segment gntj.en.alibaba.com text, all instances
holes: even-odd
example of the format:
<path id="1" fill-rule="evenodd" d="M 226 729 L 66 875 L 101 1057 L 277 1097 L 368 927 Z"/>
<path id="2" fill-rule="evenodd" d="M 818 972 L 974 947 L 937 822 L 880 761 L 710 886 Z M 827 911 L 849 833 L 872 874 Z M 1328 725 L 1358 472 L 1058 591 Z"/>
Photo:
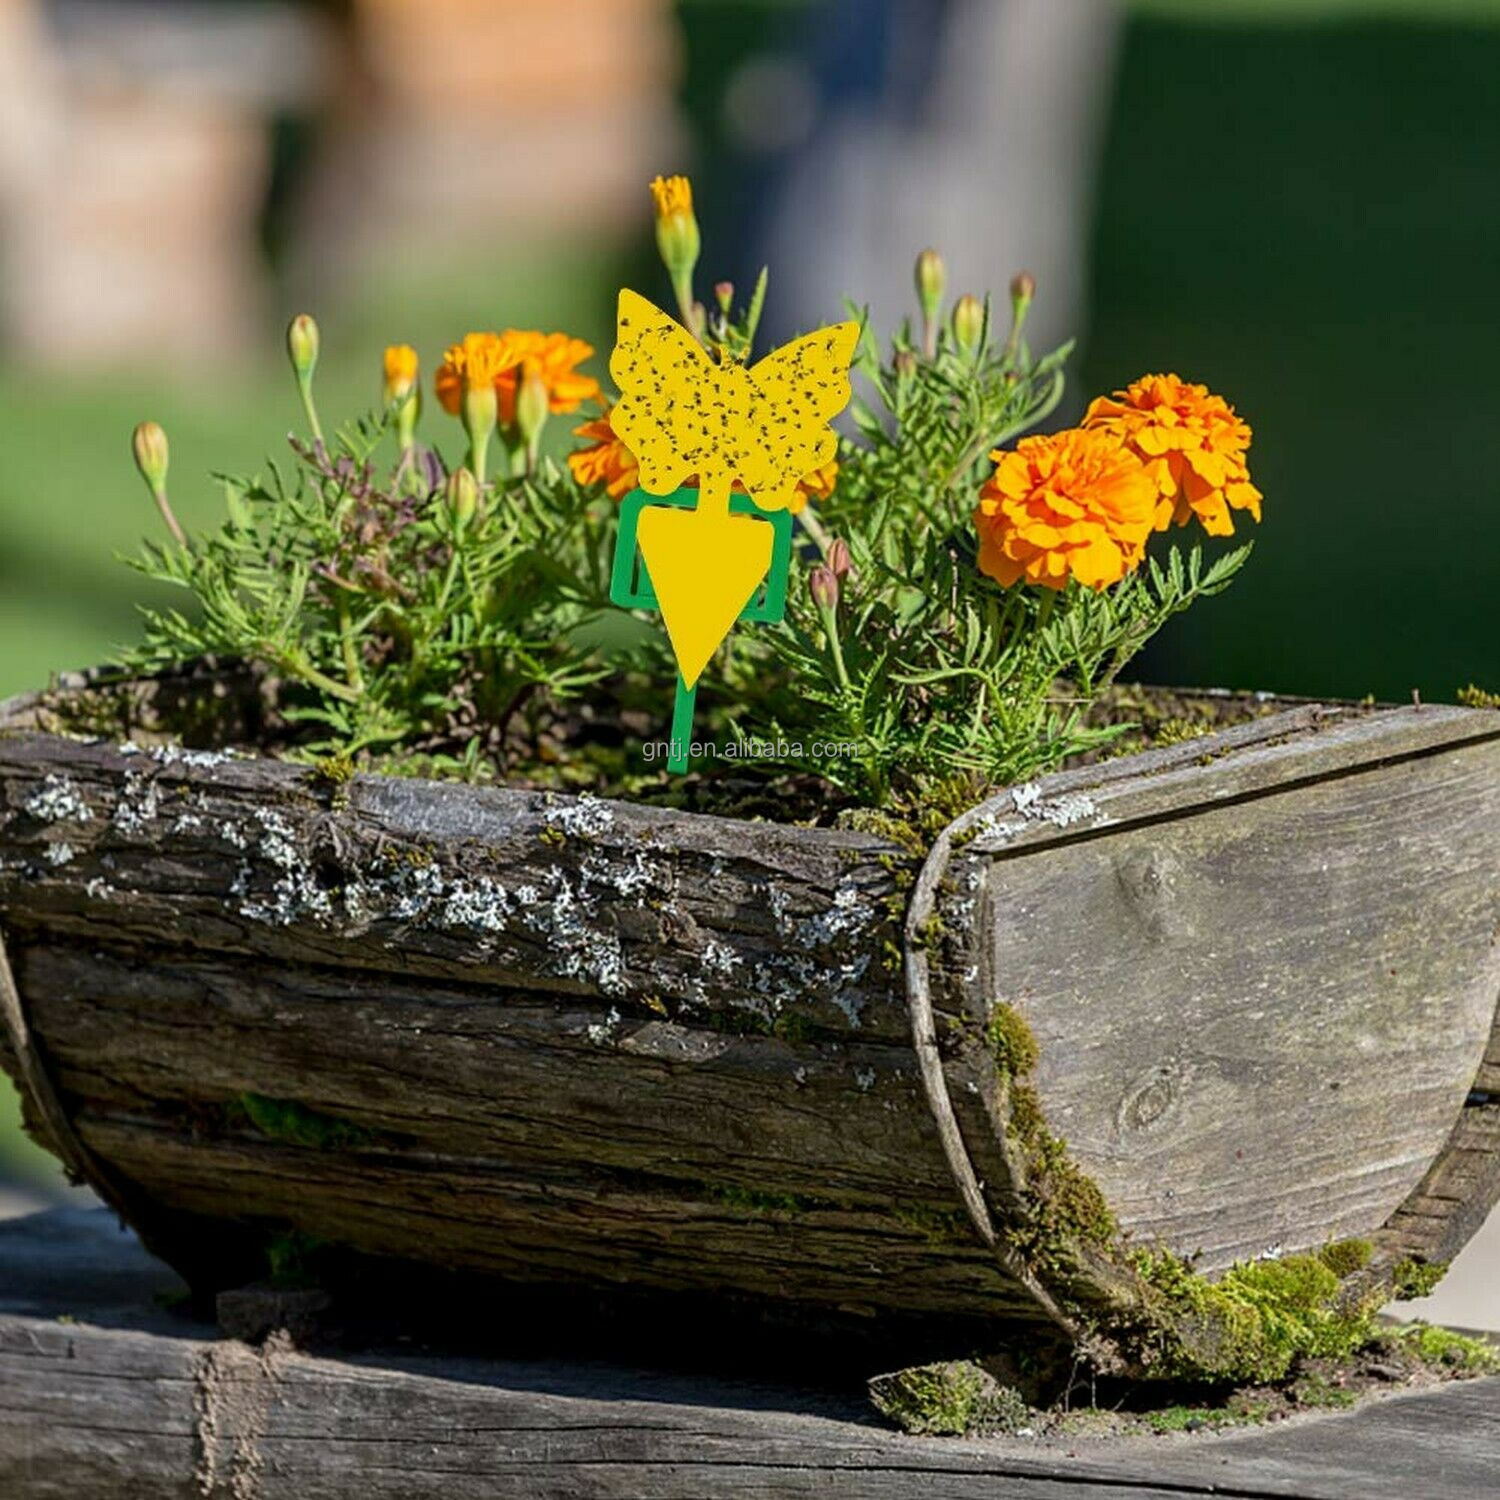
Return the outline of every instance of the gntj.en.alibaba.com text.
<path id="1" fill-rule="evenodd" d="M 842 759 L 855 757 L 859 751 L 856 743 L 816 740 L 805 743 L 799 740 L 750 738 L 727 741 L 723 744 L 694 741 L 686 746 L 690 758 L 712 758 L 725 760 L 798 761 Z M 643 757 L 649 762 L 658 758 L 671 759 L 684 748 L 680 741 L 647 741 L 643 746 Z"/>

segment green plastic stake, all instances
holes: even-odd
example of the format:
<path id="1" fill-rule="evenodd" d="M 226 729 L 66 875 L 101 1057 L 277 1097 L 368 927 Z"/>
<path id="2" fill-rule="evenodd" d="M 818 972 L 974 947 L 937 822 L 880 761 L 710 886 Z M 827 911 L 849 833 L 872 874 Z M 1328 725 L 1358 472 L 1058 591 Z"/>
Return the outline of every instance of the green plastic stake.
<path id="1" fill-rule="evenodd" d="M 691 511 L 697 507 L 700 492 L 686 487 L 666 496 L 653 496 L 638 487 L 623 497 L 611 576 L 610 600 L 620 608 L 659 611 L 659 603 L 637 543 L 637 530 L 641 512 L 651 506 L 668 506 Z M 740 621 L 774 623 L 784 618 L 789 574 L 793 518 L 789 510 L 763 511 L 747 495 L 736 493 L 730 496 L 730 513 L 752 517 L 774 529 L 771 561 L 764 580 L 737 617 Z M 676 682 L 667 770 L 680 775 L 688 770 L 698 683 L 689 689 L 679 673 Z"/>

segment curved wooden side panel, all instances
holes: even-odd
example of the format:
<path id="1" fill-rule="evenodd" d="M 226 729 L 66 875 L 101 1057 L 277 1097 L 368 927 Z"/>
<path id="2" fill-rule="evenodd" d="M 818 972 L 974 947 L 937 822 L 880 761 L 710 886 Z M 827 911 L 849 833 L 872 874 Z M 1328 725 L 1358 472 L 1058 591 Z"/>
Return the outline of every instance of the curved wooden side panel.
<path id="1" fill-rule="evenodd" d="M 1434 1250 L 1477 1227 L 1494 1195 L 1493 1106 L 1465 1107 L 1492 1038 L 1500 969 L 1500 720 L 1427 708 L 1383 713 L 1245 752 L 1196 777 L 1177 771 L 1120 778 L 1095 788 L 1044 783 L 974 848 L 983 861 L 983 970 L 990 1000 L 1015 1006 L 1042 1048 L 1036 1082 L 1048 1120 L 1109 1200 L 1128 1235 L 1202 1257 L 1203 1268 L 1374 1232 L 1399 1213 L 1415 1250 L 1421 1223 Z M 1462 1203 L 1460 1217 L 1437 1205 Z"/>

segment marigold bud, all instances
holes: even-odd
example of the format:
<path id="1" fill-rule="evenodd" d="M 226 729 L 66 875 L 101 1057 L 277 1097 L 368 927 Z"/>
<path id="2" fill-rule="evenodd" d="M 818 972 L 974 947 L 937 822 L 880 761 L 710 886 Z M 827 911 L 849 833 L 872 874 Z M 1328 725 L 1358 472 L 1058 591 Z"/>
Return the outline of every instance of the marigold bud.
<path id="1" fill-rule="evenodd" d="M 899 349 L 892 358 L 892 367 L 899 380 L 908 378 L 916 372 L 917 362 L 915 355 L 908 349 Z"/>
<path id="2" fill-rule="evenodd" d="M 293 368 L 300 379 L 310 377 L 316 367 L 320 348 L 320 337 L 317 323 L 310 315 L 300 314 L 291 321 L 287 333 L 287 346 Z"/>
<path id="3" fill-rule="evenodd" d="M 528 451 L 534 451 L 536 442 L 549 413 L 549 390 L 539 361 L 534 358 L 526 358 L 522 364 L 516 395 L 515 418 L 517 429 Z"/>
<path id="4" fill-rule="evenodd" d="M 851 570 L 851 558 L 848 544 L 842 537 L 833 539 L 829 547 L 825 561 L 826 566 L 836 579 L 841 579 L 847 576 Z"/>
<path id="5" fill-rule="evenodd" d="M 733 283 L 726 280 L 716 283 L 714 287 L 714 295 L 720 312 L 727 317 L 731 310 L 734 292 Z"/>
<path id="6" fill-rule="evenodd" d="M 166 482 L 169 464 L 169 444 L 164 430 L 154 421 L 141 422 L 135 429 L 132 438 L 132 450 L 136 465 L 156 503 L 165 524 L 179 546 L 187 547 L 186 537 L 168 501 Z"/>
<path id="7" fill-rule="evenodd" d="M 955 304 L 952 315 L 952 328 L 955 342 L 962 353 L 971 354 L 978 350 L 984 332 L 985 310 L 979 299 L 971 294 L 963 294 Z"/>
<path id="8" fill-rule="evenodd" d="M 809 575 L 809 588 L 815 604 L 823 611 L 831 611 L 836 607 L 839 599 L 839 581 L 837 576 L 828 566 L 820 564 L 813 567 Z"/>
<path id="9" fill-rule="evenodd" d="M 383 361 L 384 385 L 384 399 L 388 406 L 405 400 L 416 387 L 419 370 L 419 359 L 416 351 L 410 345 L 393 345 L 386 348 Z"/>
<path id="10" fill-rule="evenodd" d="M 915 265 L 915 284 L 919 305 L 925 318 L 935 318 L 944 293 L 946 282 L 946 268 L 942 257 L 935 249 L 927 248 L 918 255 Z"/>
<path id="11" fill-rule="evenodd" d="M 1019 351 L 1022 332 L 1036 287 L 1035 279 L 1029 272 L 1021 271 L 1014 276 L 1010 287 L 1012 315 L 1010 328 L 1002 356 L 1003 361 L 1008 364 L 1013 361 Z"/>
<path id="12" fill-rule="evenodd" d="M 132 445 L 135 462 L 142 477 L 154 495 L 164 490 L 169 464 L 169 446 L 167 437 L 160 425 L 151 420 L 139 424 L 133 432 Z"/>
<path id="13" fill-rule="evenodd" d="M 477 512 L 479 504 L 478 484 L 474 475 L 467 467 L 460 467 L 449 476 L 445 489 L 445 499 L 456 524 L 460 528 L 467 526 Z"/>
<path id="14" fill-rule="evenodd" d="M 659 252 L 675 288 L 690 281 L 701 249 L 700 230 L 694 213 L 691 185 L 687 176 L 656 177 L 650 186 L 656 209 L 656 236 Z"/>

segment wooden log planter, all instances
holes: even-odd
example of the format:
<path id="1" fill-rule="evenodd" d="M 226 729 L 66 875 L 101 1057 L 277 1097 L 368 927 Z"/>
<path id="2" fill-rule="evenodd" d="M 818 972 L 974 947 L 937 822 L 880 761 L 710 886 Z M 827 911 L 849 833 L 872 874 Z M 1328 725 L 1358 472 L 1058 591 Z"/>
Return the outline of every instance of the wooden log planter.
<path id="1" fill-rule="evenodd" d="M 1451 1258 L 1500 1194 L 1500 714 L 1454 708 L 1294 707 L 1187 743 L 1044 777 L 965 812 L 925 850 L 862 833 L 757 823 L 579 797 L 364 775 L 347 780 L 267 758 L 153 742 L 141 694 L 130 740 L 50 733 L 46 699 L 15 699 L 0 712 L 0 926 L 7 952 L 0 1059 L 22 1086 L 31 1126 L 200 1288 L 237 1284 L 274 1236 L 523 1283 L 715 1296 L 795 1319 L 855 1322 L 915 1351 L 952 1352 L 1048 1333 L 1128 1371 L 1181 1368 L 1162 1351 L 1197 1350 L 1209 1370 L 1224 1333 L 1210 1307 L 1195 1323 L 1143 1274 L 1135 1249 L 1165 1246 L 1204 1272 L 1356 1238 L 1370 1248 L 1339 1263 L 1341 1299 L 1383 1295 L 1417 1263 Z"/>

